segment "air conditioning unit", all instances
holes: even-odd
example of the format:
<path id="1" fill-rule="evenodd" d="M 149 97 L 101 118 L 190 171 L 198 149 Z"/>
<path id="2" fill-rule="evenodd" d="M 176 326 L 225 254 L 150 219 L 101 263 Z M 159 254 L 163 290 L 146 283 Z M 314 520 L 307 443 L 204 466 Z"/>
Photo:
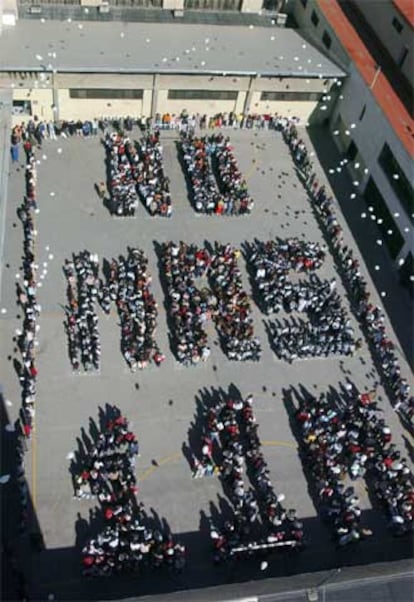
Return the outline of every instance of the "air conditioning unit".
<path id="1" fill-rule="evenodd" d="M 280 27 L 285 27 L 286 25 L 287 20 L 288 16 L 286 13 L 278 13 L 276 16 L 276 25 Z"/>
<path id="2" fill-rule="evenodd" d="M 34 6 L 30 6 L 28 9 L 29 14 L 41 14 L 42 12 L 42 7 L 38 5 L 32 5 Z"/>
<path id="3" fill-rule="evenodd" d="M 102 2 L 100 6 L 98 7 L 99 13 L 104 14 L 109 13 L 110 11 L 110 7 L 109 2 Z"/>

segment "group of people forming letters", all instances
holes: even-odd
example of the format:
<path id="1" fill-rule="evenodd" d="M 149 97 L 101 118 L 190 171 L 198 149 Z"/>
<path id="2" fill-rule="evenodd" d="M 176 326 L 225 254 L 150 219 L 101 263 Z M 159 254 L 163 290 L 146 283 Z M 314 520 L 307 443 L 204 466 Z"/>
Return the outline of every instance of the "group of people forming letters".
<path id="1" fill-rule="evenodd" d="M 101 532 L 90 539 L 82 549 L 83 574 L 88 577 L 100 577 L 123 573 L 140 573 L 144 569 L 158 569 L 166 566 L 174 573 L 181 572 L 186 564 L 186 548 L 174 540 L 166 522 L 154 526 L 154 519 L 147 516 L 143 504 L 137 501 L 136 496 L 138 490 L 135 469 L 136 458 L 139 453 L 139 443 L 135 435 L 129 428 L 128 422 L 117 407 L 111 405 L 109 414 L 101 415 L 101 427 L 94 435 L 92 444 L 86 456 L 72 463 L 71 470 L 75 488 L 75 497 L 82 499 L 95 498 L 100 506 L 97 510 L 97 514 L 103 522 L 103 528 Z"/>
<path id="2" fill-rule="evenodd" d="M 215 323 L 223 350 L 230 360 L 259 360 L 261 352 L 260 343 L 254 332 L 250 300 L 242 285 L 240 269 L 237 262 L 240 252 L 234 247 L 216 242 L 212 251 L 192 245 L 188 245 L 182 241 L 178 244 L 171 242 L 164 244 L 162 248 L 162 262 L 167 283 L 167 293 L 169 301 L 169 313 L 173 331 L 175 351 L 178 361 L 186 365 L 193 365 L 208 358 L 210 353 L 205 326 L 208 319 L 212 318 Z M 195 280 L 207 276 L 210 287 L 196 288 Z"/>
<path id="3" fill-rule="evenodd" d="M 82 367 L 86 371 L 99 370 L 101 353 L 96 306 L 99 304 L 105 313 L 110 314 L 112 302 L 116 305 L 121 326 L 121 350 L 126 361 L 132 371 L 144 368 L 151 362 L 160 365 L 165 358 L 155 340 L 155 334 L 158 311 L 157 304 L 151 290 L 151 277 L 147 270 L 148 260 L 143 252 L 136 248 L 128 248 L 127 256 L 121 256 L 107 264 L 106 282 L 99 276 L 99 259 L 97 255 L 85 251 L 66 261 L 64 268 L 68 284 L 67 290 L 68 300 L 66 324 L 70 359 L 73 369 L 77 371 Z"/>
<path id="4" fill-rule="evenodd" d="M 212 393 L 210 402 L 204 400 L 203 418 L 203 429 L 199 449 L 193 455 L 193 477 L 199 478 L 216 474 L 221 480 L 225 491 L 233 507 L 231 513 L 220 520 L 210 520 L 210 535 L 213 545 L 213 558 L 216 563 L 259 553 L 279 547 L 300 548 L 303 542 L 303 523 L 298 520 L 295 508 L 286 509 L 283 503 L 286 495 L 275 492 L 269 475 L 269 469 L 262 450 L 254 408 L 254 400 L 251 394 L 244 399 L 235 391 L 228 395 Z"/>
<path id="5" fill-rule="evenodd" d="M 267 326 L 273 349 L 278 357 L 291 362 L 296 359 L 332 355 L 352 355 L 363 344 L 360 339 L 356 340 L 350 318 L 344 308 L 336 288 L 335 279 L 321 281 L 315 273 L 323 264 L 326 254 L 326 247 L 317 243 L 304 242 L 296 238 L 290 238 L 285 240 L 261 242 L 257 241 L 248 247 L 248 258 L 260 307 L 268 315 L 284 311 L 289 314 L 293 312 L 306 313 L 309 320 L 296 319 L 268 321 Z M 296 275 L 309 274 L 309 279 L 299 279 Z"/>
<path id="6" fill-rule="evenodd" d="M 163 150 L 158 129 L 146 134 L 139 144 L 132 142 L 129 137 L 116 132 L 107 133 L 104 142 L 107 154 L 106 163 L 112 212 L 117 216 L 133 216 L 138 206 L 138 195 L 141 197 L 150 215 L 158 215 L 169 218 L 172 214 L 172 205 L 169 184 L 169 179 L 165 174 L 162 154 Z"/>
<path id="7" fill-rule="evenodd" d="M 194 206 L 197 212 L 202 213 L 220 215 L 239 215 L 252 213 L 254 202 L 248 192 L 247 183 L 238 166 L 229 138 L 220 133 L 209 136 L 198 137 L 186 132 L 181 132 L 181 151 L 192 193 Z"/>

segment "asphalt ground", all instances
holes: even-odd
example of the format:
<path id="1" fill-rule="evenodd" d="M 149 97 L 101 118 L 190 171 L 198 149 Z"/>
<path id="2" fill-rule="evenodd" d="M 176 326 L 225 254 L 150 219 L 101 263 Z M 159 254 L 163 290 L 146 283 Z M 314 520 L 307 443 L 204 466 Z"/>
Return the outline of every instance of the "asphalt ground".
<path id="1" fill-rule="evenodd" d="M 199 243 L 219 241 L 240 246 L 247 241 L 298 236 L 310 241 L 324 241 L 281 135 L 274 132 L 229 131 L 230 136 L 241 168 L 248 179 L 249 189 L 256 202 L 253 214 L 245 217 L 202 216 L 195 213 L 189 200 L 185 180 L 177 155 L 176 136 L 171 132 L 162 134 L 166 172 L 171 180 L 173 218 L 151 218 L 141 204 L 135 218 L 113 218 L 94 191 L 94 184 L 105 179 L 104 150 L 98 138 L 46 141 L 37 153 L 39 213 L 36 217 L 38 263 L 47 270 L 37 295 L 42 308 L 37 359 L 39 369 L 35 429 L 25 464 L 33 504 L 47 549 L 32 556 L 28 565 L 28 577 L 33 597 L 41 599 L 52 591 L 57 599 L 94 599 L 124 597 L 299 573 L 340 566 L 395 559 L 411 555 L 411 541 L 390 538 L 383 515 L 372 504 L 362 481 L 356 482 L 367 526 L 374 527 L 375 537 L 356 548 L 336 550 L 308 492 L 286 404 L 286 390 L 292 387 L 318 393 L 351 379 L 360 390 L 370 390 L 380 381 L 365 340 L 360 352 L 353 358 L 310 359 L 289 364 L 277 360 L 271 351 L 264 325 L 264 317 L 253 302 L 254 326 L 263 346 L 260 363 L 236 363 L 228 361 L 221 351 L 213 325 L 209 323 L 208 332 L 212 352 L 207 364 L 186 368 L 177 364 L 169 346 L 167 322 L 156 248 L 159 243 L 170 240 Z M 255 394 L 255 411 L 275 491 L 285 493 L 287 507 L 296 507 L 306 529 L 309 546 L 300 556 L 281 555 L 272 560 L 265 576 L 254 560 L 237 567 L 216 569 L 211 565 L 210 542 L 204 519 L 224 495 L 218 478 L 193 479 L 183 449 L 196 420 L 197 402 L 221 387 L 225 392 L 233 384 L 244 395 Z M 99 409 L 108 403 L 117 405 L 128 418 L 140 442 L 140 457 L 137 464 L 140 500 L 159 517 L 165 517 L 173 533 L 188 546 L 188 568 L 178 579 L 165 574 L 91 582 L 80 577 L 80 547 L 94 532 L 96 521 L 89 518 L 95 503 L 74 499 L 67 455 L 77 449 L 82 427 L 88 432 L 90 418 L 97 420 Z M 140 246 L 147 254 L 159 311 L 156 339 L 167 358 L 160 368 L 150 367 L 133 375 L 127 368 L 120 351 L 120 331 L 114 310 L 109 317 L 98 309 L 103 362 L 99 374 L 72 374 L 63 324 L 67 290 L 62 268 L 65 259 L 84 248 L 99 255 L 100 261 L 125 253 L 128 246 Z M 13 339 L 22 314 L 16 304 L 16 274 L 21 274 L 22 228 L 16 214 L 24 193 L 24 168 L 11 166 L 8 188 L 3 276 L 0 307 L 8 311 L 0 315 L 1 355 L 1 380 L 10 421 L 17 419 L 21 395 L 12 359 L 19 357 Z M 398 444 L 405 456 L 413 441 L 403 428 L 380 384 L 377 398 Z M 329 256 L 319 274 L 324 279 L 337 275 L 333 259 Z M 253 293 L 243 258 L 239 259 L 246 291 Z M 351 309 L 341 282 L 337 287 L 350 314 Z M 346 242 L 356 246 L 343 218 Z M 321 182 L 326 180 L 322 166 L 316 162 Z M 382 301 L 369 278 L 377 304 Z M 404 374 L 410 371 L 401 355 Z M 362 336 L 353 317 L 356 336 Z M 367 270 L 361 257 L 364 275 Z"/>

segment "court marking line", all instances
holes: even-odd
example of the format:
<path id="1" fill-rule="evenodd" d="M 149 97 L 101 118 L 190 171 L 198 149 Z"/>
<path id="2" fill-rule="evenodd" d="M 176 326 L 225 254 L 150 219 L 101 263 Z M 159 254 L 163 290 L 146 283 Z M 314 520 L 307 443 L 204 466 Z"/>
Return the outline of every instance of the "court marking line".
<path id="1" fill-rule="evenodd" d="M 149 467 L 138 477 L 138 481 L 142 481 L 148 478 L 152 474 L 159 468 L 182 457 L 182 452 L 177 452 L 164 457 L 159 460 L 156 460 L 157 464 Z M 278 440 L 271 440 L 267 441 L 263 441 L 261 446 L 268 447 L 286 447 L 294 449 L 297 449 L 297 445 L 291 442 Z"/>

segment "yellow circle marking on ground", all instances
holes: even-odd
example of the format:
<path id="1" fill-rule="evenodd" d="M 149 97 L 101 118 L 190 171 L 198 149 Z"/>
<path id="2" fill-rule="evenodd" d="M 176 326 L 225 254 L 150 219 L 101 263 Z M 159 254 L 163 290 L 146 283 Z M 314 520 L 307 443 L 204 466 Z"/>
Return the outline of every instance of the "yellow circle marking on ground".
<path id="1" fill-rule="evenodd" d="M 138 481 L 143 481 L 159 468 L 164 465 L 177 460 L 183 455 L 180 451 L 175 453 L 164 457 L 159 460 L 156 460 L 157 464 L 149 467 L 138 477 Z M 291 442 L 275 440 L 261 442 L 263 446 L 274 447 L 278 446 L 280 447 L 297 448 L 297 445 Z"/>

